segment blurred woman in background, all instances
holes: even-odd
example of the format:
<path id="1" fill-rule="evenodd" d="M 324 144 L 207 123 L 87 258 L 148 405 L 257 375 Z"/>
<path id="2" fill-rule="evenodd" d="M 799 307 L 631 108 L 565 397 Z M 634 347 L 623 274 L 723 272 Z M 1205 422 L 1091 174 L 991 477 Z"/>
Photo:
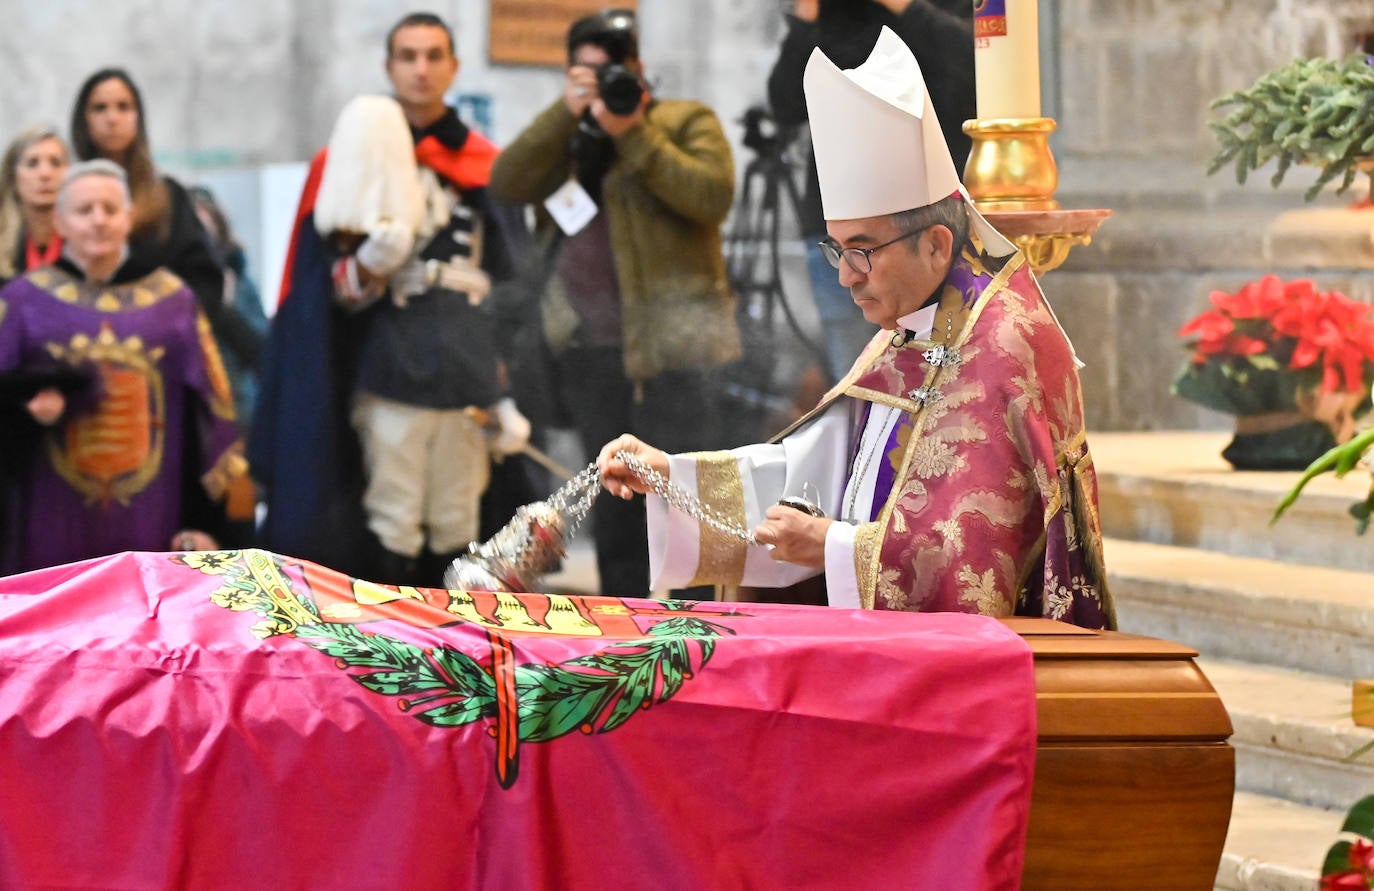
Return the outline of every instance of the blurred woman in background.
<path id="1" fill-rule="evenodd" d="M 220 348 L 255 370 L 260 362 L 262 338 L 247 321 L 223 301 L 224 274 L 186 191 L 174 178 L 159 174 L 154 166 L 141 94 L 125 70 L 108 67 L 89 76 L 80 88 L 71 114 L 71 146 L 78 160 L 109 159 L 125 169 L 133 199 L 133 228 L 129 239 L 130 259 L 138 269 L 149 272 L 162 266 L 180 277 L 198 297 Z"/>
<path id="2" fill-rule="evenodd" d="M 57 193 L 68 164 L 67 147 L 53 127 L 34 127 L 21 132 L 7 148 L 0 162 L 0 289 L 11 280 L 56 261 L 62 253 L 62 238 L 57 234 L 54 217 Z M 0 449 L 0 569 L 6 565 L 4 555 L 13 536 L 15 525 L 9 497 L 27 471 L 27 458 L 37 446 L 40 430 L 31 417 L 28 406 L 44 389 L 69 394 L 85 389 L 89 381 L 79 372 L 12 369 L 0 373 L 0 428 L 4 437 Z M 4 315 L 5 304 L 0 300 L 0 318 Z"/>
<path id="3" fill-rule="evenodd" d="M 57 191 L 68 165 L 68 149 L 55 129 L 50 127 L 34 127 L 20 133 L 9 145 L 0 161 L 0 285 L 28 271 L 53 263 L 61 255 L 62 241 L 55 228 L 54 213 Z"/>

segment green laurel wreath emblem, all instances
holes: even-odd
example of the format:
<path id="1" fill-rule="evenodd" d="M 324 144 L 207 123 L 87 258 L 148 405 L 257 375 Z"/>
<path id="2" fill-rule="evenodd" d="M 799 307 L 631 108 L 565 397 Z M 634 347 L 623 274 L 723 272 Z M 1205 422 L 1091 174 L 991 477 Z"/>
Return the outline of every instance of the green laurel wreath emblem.
<path id="1" fill-rule="evenodd" d="M 715 638 L 731 630 L 695 617 L 676 617 L 659 622 L 647 631 L 648 638 L 618 643 L 599 652 L 556 664 L 526 663 L 515 667 L 520 740 L 543 743 L 578 730 L 584 733 L 607 732 L 620 726 L 638 711 L 671 699 L 692 676 L 692 646 L 700 650 L 698 666 L 704 666 L 714 652 Z M 399 708 L 429 725 L 453 727 L 497 716 L 497 688 L 492 673 L 470 656 L 446 645 L 429 649 L 347 625 L 319 624 L 297 627 L 295 638 L 330 656 L 360 685 L 375 693 L 399 698 Z"/>
<path id="2" fill-rule="evenodd" d="M 224 584 L 209 596 L 213 603 L 235 611 L 254 611 L 265 619 L 252 628 L 257 637 L 288 635 L 328 656 L 357 683 L 373 693 L 396 698 L 400 710 L 433 727 L 458 727 L 481 721 L 495 722 L 488 732 L 497 738 L 497 777 L 507 789 L 517 776 L 519 742 L 548 742 L 573 732 L 604 733 L 620 727 L 635 713 L 670 700 L 712 658 L 718 637 L 735 631 L 695 615 L 682 615 L 660 620 L 646 630 L 644 638 L 619 642 L 602 650 L 557 664 L 515 662 L 511 640 L 494 629 L 486 629 L 492 652 L 490 666 L 449 645 L 427 648 L 345 623 L 325 622 L 311 596 L 299 592 L 273 556 L 262 550 L 179 555 L 172 560 L 222 578 Z M 658 606 L 686 613 L 692 609 L 688 602 L 666 601 Z"/>

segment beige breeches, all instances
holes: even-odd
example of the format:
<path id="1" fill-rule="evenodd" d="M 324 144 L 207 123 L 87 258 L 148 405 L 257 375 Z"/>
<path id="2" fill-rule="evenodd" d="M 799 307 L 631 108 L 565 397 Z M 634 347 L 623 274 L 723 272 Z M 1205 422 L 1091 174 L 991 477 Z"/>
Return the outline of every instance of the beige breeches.
<path id="1" fill-rule="evenodd" d="M 361 441 L 367 483 L 363 501 L 369 526 L 388 550 L 406 556 L 418 556 L 427 540 L 432 553 L 456 551 L 479 535 L 479 500 L 489 481 L 490 463 L 486 436 L 481 427 L 461 410 L 436 409 L 407 405 L 365 393 L 356 394 L 351 419 Z"/>

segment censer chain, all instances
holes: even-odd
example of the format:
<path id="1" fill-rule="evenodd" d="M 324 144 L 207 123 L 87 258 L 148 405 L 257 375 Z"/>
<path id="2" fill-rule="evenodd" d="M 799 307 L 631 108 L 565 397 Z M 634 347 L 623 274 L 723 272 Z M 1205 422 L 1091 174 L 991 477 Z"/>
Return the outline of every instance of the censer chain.
<path id="1" fill-rule="evenodd" d="M 614 456 L 656 495 L 663 499 L 668 505 L 730 538 L 752 546 L 757 544 L 751 530 L 721 515 L 698 498 L 672 482 L 637 456 L 627 451 L 620 451 Z M 592 462 L 549 498 L 549 503 L 567 515 L 568 519 L 565 536 L 568 540 L 589 511 L 600 489 L 600 479 L 595 462 Z"/>

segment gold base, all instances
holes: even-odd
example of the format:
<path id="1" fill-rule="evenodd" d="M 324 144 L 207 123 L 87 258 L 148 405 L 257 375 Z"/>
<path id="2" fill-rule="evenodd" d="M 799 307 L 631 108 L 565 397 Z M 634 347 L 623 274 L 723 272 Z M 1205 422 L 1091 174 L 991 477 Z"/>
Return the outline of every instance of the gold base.
<path id="1" fill-rule="evenodd" d="M 1054 210 L 1060 206 L 1053 196 L 1058 184 L 1057 166 L 1049 147 L 1048 136 L 1058 125 L 1050 118 L 969 119 L 962 128 L 972 138 L 972 147 L 964 173 L 964 186 L 980 211 Z"/>
<path id="2" fill-rule="evenodd" d="M 1053 270 L 1065 261 L 1073 247 L 1091 244 L 1092 236 L 1112 211 L 1104 209 L 1003 210 L 985 210 L 980 206 L 980 210 L 988 222 L 1023 251 L 1037 275 Z"/>

